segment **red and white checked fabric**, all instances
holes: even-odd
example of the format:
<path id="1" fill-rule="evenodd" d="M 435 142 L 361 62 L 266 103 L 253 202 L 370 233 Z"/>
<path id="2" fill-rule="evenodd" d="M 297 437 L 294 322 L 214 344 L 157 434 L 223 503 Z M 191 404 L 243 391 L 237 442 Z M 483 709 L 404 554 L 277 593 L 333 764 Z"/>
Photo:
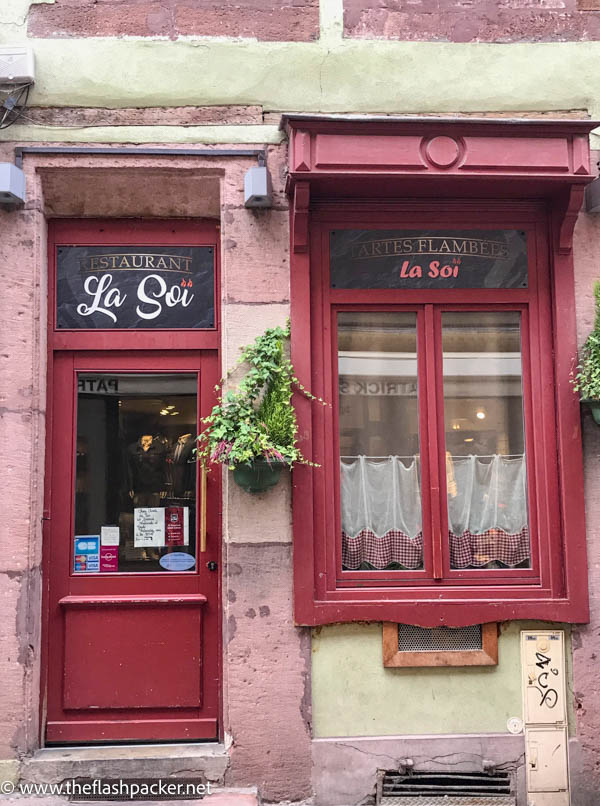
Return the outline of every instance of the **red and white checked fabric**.
<path id="1" fill-rule="evenodd" d="M 527 527 L 523 527 L 519 532 L 512 534 L 507 533 L 500 529 L 490 529 L 476 535 L 467 530 L 459 535 L 449 532 L 451 567 L 460 569 L 470 567 L 482 567 L 493 561 L 499 562 L 508 567 L 515 567 L 530 558 L 530 549 L 529 532 Z"/>
<path id="2" fill-rule="evenodd" d="M 423 557 L 423 537 L 421 532 L 412 539 L 401 530 L 390 530 L 380 537 L 368 529 L 364 529 L 353 537 L 342 531 L 342 561 L 343 567 L 349 570 L 357 570 L 364 561 L 368 563 L 378 570 L 383 569 L 391 563 L 399 563 L 406 568 L 413 569 L 422 567 Z"/>
<path id="3" fill-rule="evenodd" d="M 355 536 L 351 536 L 342 531 L 342 566 L 349 570 L 358 570 L 363 562 L 378 570 L 384 569 L 392 563 L 397 563 L 408 569 L 422 568 L 423 562 L 423 537 L 421 532 L 412 538 L 400 530 L 390 530 L 380 537 L 368 529 L 364 529 Z M 490 529 L 478 535 L 467 531 L 459 535 L 450 532 L 450 560 L 452 568 L 482 567 L 493 561 L 499 562 L 508 567 L 515 567 L 530 558 L 529 529 L 525 527 L 517 533 L 509 534 L 499 529 Z"/>

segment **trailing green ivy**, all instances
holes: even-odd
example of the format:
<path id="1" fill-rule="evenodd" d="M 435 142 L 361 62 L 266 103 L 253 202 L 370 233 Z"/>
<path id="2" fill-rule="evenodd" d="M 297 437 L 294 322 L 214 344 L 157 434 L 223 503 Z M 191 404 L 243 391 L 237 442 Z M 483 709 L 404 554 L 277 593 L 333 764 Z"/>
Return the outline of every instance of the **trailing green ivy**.
<path id="1" fill-rule="evenodd" d="M 591 400 L 600 401 L 600 280 L 594 284 L 595 310 L 595 323 L 593 328 L 582 348 L 579 362 L 573 380 L 574 389 L 579 392 L 581 400 Z"/>
<path id="2" fill-rule="evenodd" d="M 199 460 L 227 464 L 230 470 L 243 463 L 250 464 L 258 458 L 291 466 L 296 462 L 311 464 L 303 455 L 297 444 L 297 424 L 295 411 L 291 401 L 294 386 L 306 396 L 325 405 L 324 401 L 317 398 L 301 385 L 296 377 L 286 349 L 290 336 L 289 322 L 285 328 L 279 327 L 268 329 L 251 344 L 243 348 L 238 364 L 247 364 L 248 370 L 236 389 L 220 394 L 218 403 L 203 421 L 206 427 L 198 437 L 198 454 Z M 215 390 L 222 391 L 223 381 Z"/>

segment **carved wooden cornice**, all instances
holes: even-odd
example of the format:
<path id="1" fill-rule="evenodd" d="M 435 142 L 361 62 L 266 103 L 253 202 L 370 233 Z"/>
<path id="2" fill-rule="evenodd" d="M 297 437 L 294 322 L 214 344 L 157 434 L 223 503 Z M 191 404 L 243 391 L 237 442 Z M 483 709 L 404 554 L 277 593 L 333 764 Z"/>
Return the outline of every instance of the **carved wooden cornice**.
<path id="1" fill-rule="evenodd" d="M 355 118 L 290 115 L 281 120 L 291 142 L 287 190 L 292 199 L 292 241 L 294 252 L 308 251 L 308 222 L 309 200 L 313 198 L 363 198 L 367 199 L 430 198 L 549 198 L 558 216 L 558 252 L 565 255 L 570 251 L 574 224 L 582 203 L 584 186 L 594 178 L 590 171 L 589 132 L 600 124 L 590 120 L 552 120 L 473 118 Z"/>

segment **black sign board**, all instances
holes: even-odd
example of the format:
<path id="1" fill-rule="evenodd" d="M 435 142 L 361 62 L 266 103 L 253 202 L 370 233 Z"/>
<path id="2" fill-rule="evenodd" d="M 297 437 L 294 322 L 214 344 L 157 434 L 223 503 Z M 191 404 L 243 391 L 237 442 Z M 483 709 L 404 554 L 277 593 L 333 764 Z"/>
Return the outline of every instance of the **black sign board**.
<path id="1" fill-rule="evenodd" d="M 57 329 L 166 329 L 213 328 L 215 324 L 215 270 L 214 247 L 142 247 L 65 246 L 57 248 Z"/>
<path id="2" fill-rule="evenodd" d="M 512 230 L 341 230 L 330 233 L 330 268 L 332 288 L 380 289 L 391 288 L 429 289 L 438 288 L 524 288 L 528 285 L 526 236 L 524 232 Z"/>

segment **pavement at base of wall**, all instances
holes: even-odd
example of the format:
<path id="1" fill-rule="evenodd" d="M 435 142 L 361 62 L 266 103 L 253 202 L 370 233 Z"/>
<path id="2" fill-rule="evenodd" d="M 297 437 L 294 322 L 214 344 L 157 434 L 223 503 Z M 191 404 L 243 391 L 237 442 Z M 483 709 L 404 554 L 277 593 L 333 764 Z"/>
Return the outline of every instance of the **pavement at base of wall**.
<path id="1" fill-rule="evenodd" d="M 168 804 L 168 806 L 189 806 L 193 803 L 198 803 L 198 799 L 190 800 L 139 800 L 135 799 L 119 801 L 114 800 L 100 801 L 80 800 L 49 796 L 0 796 L 0 806 L 65 806 L 76 803 L 93 803 L 97 806 L 129 806 L 134 803 L 138 806 L 158 806 L 158 804 Z M 207 806 L 259 806 L 259 798 L 255 789 L 222 789 L 202 798 L 202 802 Z"/>

